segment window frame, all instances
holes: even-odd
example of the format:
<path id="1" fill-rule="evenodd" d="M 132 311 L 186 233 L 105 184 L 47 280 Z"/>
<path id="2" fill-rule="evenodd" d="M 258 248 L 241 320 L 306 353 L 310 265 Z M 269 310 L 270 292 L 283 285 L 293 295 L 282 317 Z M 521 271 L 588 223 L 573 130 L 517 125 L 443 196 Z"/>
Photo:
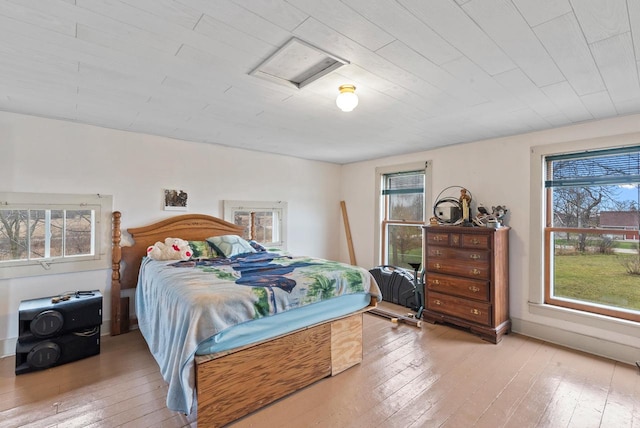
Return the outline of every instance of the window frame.
<path id="1" fill-rule="evenodd" d="M 46 258 L 13 260 L 0 262 L 0 279 L 5 279 L 105 269 L 110 267 L 110 250 L 112 199 L 110 195 L 92 194 L 86 195 L 74 194 L 33 193 L 19 192 L 0 192 L 0 206 L 4 209 L 27 210 L 94 210 L 94 223 L 92 227 L 94 247 L 94 251 L 92 255 L 69 256 Z"/>
<path id="2" fill-rule="evenodd" d="M 546 178 L 545 172 L 545 157 L 567 153 L 591 150 L 602 150 L 628 146 L 636 146 L 640 144 L 640 131 L 607 136 L 545 144 L 530 147 L 529 168 L 530 175 L 529 190 L 529 201 L 530 205 L 528 238 L 529 244 L 528 295 L 527 304 L 532 315 L 546 318 L 561 324 L 554 324 L 556 329 L 562 325 L 575 325 L 577 329 L 574 333 L 581 331 L 582 327 L 599 329 L 603 332 L 619 334 L 632 337 L 636 336 L 638 323 L 628 320 L 545 303 L 544 296 L 545 274 L 548 264 L 545 260 L 545 247 L 544 243 L 546 198 L 544 182 Z M 539 328 L 547 328 L 540 325 L 540 327 L 529 326 L 541 335 Z M 566 340 L 579 340 L 574 337 L 564 336 Z M 549 334 L 555 334 L 555 330 L 544 330 Z M 516 322 L 527 323 L 523 319 Z M 573 331 L 572 327 L 568 328 L 567 332 Z M 601 339 L 605 337 L 596 336 Z"/>
<path id="3" fill-rule="evenodd" d="M 544 260 L 544 303 L 549 305 L 631 321 L 640 322 L 640 312 L 597 303 L 578 300 L 554 295 L 553 290 L 555 241 L 553 237 L 554 233 L 568 233 L 598 235 L 625 234 L 626 229 L 604 228 L 594 228 L 587 225 L 583 227 L 564 227 L 554 226 L 553 195 L 553 182 L 550 176 L 549 163 L 556 160 L 573 159 L 578 159 L 585 156 L 593 158 L 604 156 L 640 151 L 640 147 L 637 143 L 629 145 L 618 146 L 595 149 L 575 150 L 542 155 L 542 161 L 543 175 L 546 179 L 543 192 L 543 214 L 544 226 L 543 230 L 544 236 L 543 240 Z M 619 179 L 612 181 L 607 175 L 606 179 L 594 179 L 585 181 L 585 179 L 568 179 L 560 180 L 559 186 L 576 183 L 574 187 L 579 187 L 582 181 L 586 185 L 590 183 L 594 185 L 618 182 Z M 629 182 L 634 182 L 637 176 L 629 176 Z"/>
<path id="4" fill-rule="evenodd" d="M 234 224 L 235 211 L 245 211 L 249 210 L 256 211 L 269 211 L 278 213 L 280 237 L 280 241 L 267 243 L 256 241 L 270 248 L 276 248 L 285 251 L 287 250 L 288 208 L 288 203 L 285 201 L 250 201 L 224 200 L 223 204 L 224 220 Z M 252 236 L 248 239 L 254 239 Z"/>
<path id="5" fill-rule="evenodd" d="M 381 167 L 376 168 L 376 177 L 375 196 L 377 200 L 377 219 L 376 224 L 374 249 L 375 253 L 374 258 L 382 265 L 386 264 L 385 256 L 386 254 L 386 228 L 389 224 L 414 225 L 422 227 L 427 223 L 430 210 L 428 209 L 429 201 L 431 201 L 431 181 L 432 161 L 427 161 L 415 162 L 404 164 Z M 423 197 L 424 203 L 423 222 L 405 222 L 387 221 L 387 215 L 388 210 L 387 199 L 382 194 L 385 177 L 392 174 L 401 174 L 414 171 L 424 171 L 424 192 Z M 424 230 L 422 236 L 422 248 L 421 267 L 423 267 L 425 258 L 424 249 Z"/>

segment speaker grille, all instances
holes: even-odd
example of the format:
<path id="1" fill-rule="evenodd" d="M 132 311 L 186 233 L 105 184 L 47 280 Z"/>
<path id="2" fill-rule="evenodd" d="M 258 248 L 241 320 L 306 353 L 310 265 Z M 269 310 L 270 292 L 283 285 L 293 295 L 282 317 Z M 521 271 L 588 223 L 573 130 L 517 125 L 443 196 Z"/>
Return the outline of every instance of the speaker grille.
<path id="1" fill-rule="evenodd" d="M 27 356 L 27 363 L 31 366 L 38 369 L 45 368 L 52 366 L 57 362 L 60 356 L 60 347 L 56 343 L 49 341 L 39 343 L 31 349 Z"/>
<path id="2" fill-rule="evenodd" d="M 64 317 L 60 312 L 53 310 L 46 310 L 36 315 L 30 324 L 30 331 L 37 337 L 45 337 L 50 336 L 58 332 L 64 324 Z"/>

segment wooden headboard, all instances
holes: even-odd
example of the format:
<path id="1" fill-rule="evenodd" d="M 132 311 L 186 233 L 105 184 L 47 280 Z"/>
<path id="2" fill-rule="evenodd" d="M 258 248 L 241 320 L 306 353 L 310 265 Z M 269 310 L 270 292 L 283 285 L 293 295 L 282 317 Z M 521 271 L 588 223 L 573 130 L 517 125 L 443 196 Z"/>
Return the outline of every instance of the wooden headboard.
<path id="1" fill-rule="evenodd" d="M 209 237 L 233 234 L 234 235 L 242 235 L 244 228 L 216 217 L 200 214 L 189 214 L 172 217 L 143 227 L 126 229 L 135 242 L 130 246 L 120 247 L 121 237 L 121 214 L 118 210 L 113 213 L 112 236 L 112 272 L 111 295 L 111 335 L 117 335 L 128 331 L 128 298 L 122 298 L 121 293 L 123 289 L 135 288 L 137 284 L 140 265 L 148 247 L 159 241 L 164 242 L 165 238 L 170 237 L 180 238 L 189 241 L 204 240 Z M 126 314 L 127 319 L 123 319 Z"/>

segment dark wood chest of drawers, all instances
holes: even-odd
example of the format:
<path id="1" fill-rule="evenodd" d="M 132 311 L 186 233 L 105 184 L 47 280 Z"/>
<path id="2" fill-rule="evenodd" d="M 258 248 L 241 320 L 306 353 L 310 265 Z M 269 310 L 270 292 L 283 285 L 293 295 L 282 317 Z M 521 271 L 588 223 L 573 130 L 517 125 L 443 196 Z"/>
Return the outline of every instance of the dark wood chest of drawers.
<path id="1" fill-rule="evenodd" d="M 422 318 L 432 323 L 439 322 L 448 323 L 466 328 L 493 343 L 499 342 L 504 334 L 510 332 L 511 322 L 509 318 L 508 227 L 496 229 L 478 227 L 428 226 L 424 228 L 426 234 L 425 245 L 426 272 L 425 279 L 425 308 Z"/>

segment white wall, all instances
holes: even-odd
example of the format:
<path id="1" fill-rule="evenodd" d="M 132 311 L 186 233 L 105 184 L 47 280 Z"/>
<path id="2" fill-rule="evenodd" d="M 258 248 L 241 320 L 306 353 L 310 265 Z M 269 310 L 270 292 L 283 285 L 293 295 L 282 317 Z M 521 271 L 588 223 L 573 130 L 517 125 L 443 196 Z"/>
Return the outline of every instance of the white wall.
<path id="1" fill-rule="evenodd" d="M 334 259 L 339 258 L 339 250 L 335 244 L 341 225 L 339 191 L 341 167 L 338 165 L 254 152 L 200 143 L 188 142 L 34 117 L 0 112 L 0 191 L 53 193 L 108 194 L 114 197 L 113 209 L 122 211 L 122 228 L 142 226 L 179 213 L 162 211 L 163 188 L 176 188 L 188 191 L 189 212 L 223 216 L 222 199 L 247 200 L 287 201 L 289 210 L 288 249 L 295 253 Z M 103 294 L 103 334 L 109 325 L 111 270 L 0 280 L 0 356 L 15 353 L 15 340 L 18 334 L 18 308 L 21 300 L 50 296 L 73 290 L 100 289 Z"/>
<path id="2" fill-rule="evenodd" d="M 601 317 L 583 316 L 570 311 L 550 312 L 530 298 L 542 285 L 539 271 L 531 266 L 532 260 L 537 264 L 539 259 L 533 251 L 538 251 L 540 247 L 538 236 L 531 236 L 530 221 L 539 221 L 539 216 L 531 215 L 541 208 L 531 205 L 531 148 L 541 145 L 555 145 L 564 147 L 566 142 L 587 139 L 592 146 L 594 138 L 605 137 L 597 143 L 604 143 L 610 138 L 620 144 L 640 144 L 640 136 L 631 134 L 640 132 L 640 115 L 605 120 L 522 135 L 453 146 L 407 155 L 343 165 L 342 198 L 348 206 L 352 237 L 358 264 L 368 268 L 378 265 L 374 240 L 377 229 L 376 222 L 375 167 L 419 161 L 433 160 L 432 191 L 434 200 L 442 189 L 452 185 L 467 187 L 473 193 L 474 201 L 473 206 L 480 202 L 487 206 L 502 204 L 509 208 L 508 225 L 512 227 L 510 234 L 510 310 L 514 331 L 630 363 L 640 359 L 640 327 L 637 323 L 617 322 Z M 341 260 L 348 260 L 346 241 L 343 234 L 340 255 Z M 533 231 L 540 230 L 539 224 L 532 226 Z M 613 137 L 628 133 L 628 138 Z M 533 182 L 533 188 L 542 184 Z"/>
<path id="3" fill-rule="evenodd" d="M 341 166 L 190 142 L 0 112 L 0 192 L 100 193 L 114 195 L 114 209 L 123 212 L 123 228 L 139 226 L 176 214 L 162 211 L 162 188 L 183 188 L 189 192 L 189 212 L 221 216 L 223 199 L 286 200 L 289 204 L 289 249 L 297 253 L 350 261 L 338 202 L 345 199 L 358 264 L 367 268 L 377 265 L 374 246 L 375 222 L 375 167 L 433 160 L 432 187 L 433 198 L 446 186 L 459 185 L 470 188 L 475 201 L 487 205 L 505 204 L 509 210 L 510 240 L 510 304 L 514 331 L 628 362 L 640 359 L 640 329 L 637 324 L 582 317 L 572 313 L 549 314 L 530 301 L 540 280 L 530 259 L 536 240 L 529 228 L 532 220 L 530 154 L 533 147 L 552 144 L 563 146 L 566 142 L 640 132 L 640 115 L 606 120 L 540 132 L 455 146 Z M 20 301 L 78 289 L 99 289 L 104 293 L 105 323 L 108 327 L 110 270 L 83 273 L 0 280 L 0 354 L 14 353 L 17 333 L 17 310 Z"/>

